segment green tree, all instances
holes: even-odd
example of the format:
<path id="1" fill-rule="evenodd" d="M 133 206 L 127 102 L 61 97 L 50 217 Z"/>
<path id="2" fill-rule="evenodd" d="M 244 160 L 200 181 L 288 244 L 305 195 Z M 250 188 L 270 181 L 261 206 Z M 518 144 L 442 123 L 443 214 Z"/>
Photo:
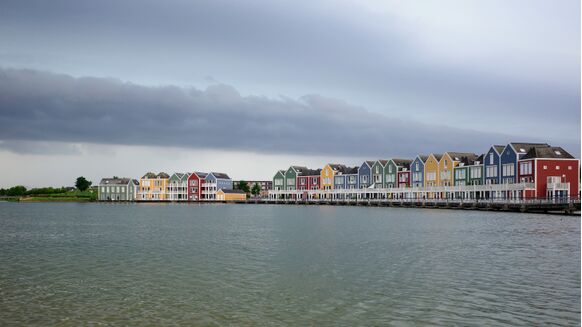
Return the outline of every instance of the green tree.
<path id="1" fill-rule="evenodd" d="M 76 179 L 76 183 L 75 184 L 76 188 L 80 190 L 81 191 L 85 191 L 91 186 L 92 182 L 90 181 L 89 181 L 82 176 Z"/>
<path id="2" fill-rule="evenodd" d="M 249 194 L 250 190 L 249 186 L 247 182 L 243 180 L 238 183 L 238 189 L 239 189 Z"/>
<path id="3" fill-rule="evenodd" d="M 258 196 L 259 195 L 261 191 L 261 186 L 260 188 L 259 184 L 254 184 L 251 190 L 251 192 L 254 196 Z"/>
<path id="4" fill-rule="evenodd" d="M 23 186 L 14 186 L 7 190 L 6 195 L 11 196 L 21 196 L 25 194 L 27 189 Z"/>

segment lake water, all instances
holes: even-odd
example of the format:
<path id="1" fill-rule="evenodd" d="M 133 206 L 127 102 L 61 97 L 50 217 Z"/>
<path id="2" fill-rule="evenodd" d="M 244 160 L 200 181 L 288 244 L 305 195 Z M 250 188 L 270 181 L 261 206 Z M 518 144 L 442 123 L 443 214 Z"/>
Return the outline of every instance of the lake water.
<path id="1" fill-rule="evenodd" d="M 0 203 L 0 326 L 108 326 L 128 325 L 171 326 L 245 326 L 464 325 L 580 325 L 580 217 L 424 209 L 317 206 L 191 204 L 5 203 Z"/>

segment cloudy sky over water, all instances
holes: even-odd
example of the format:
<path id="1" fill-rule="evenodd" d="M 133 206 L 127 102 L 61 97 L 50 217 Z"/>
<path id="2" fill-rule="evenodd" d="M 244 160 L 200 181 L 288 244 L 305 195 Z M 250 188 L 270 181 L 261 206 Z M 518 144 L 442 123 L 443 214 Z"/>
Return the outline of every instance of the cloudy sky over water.
<path id="1" fill-rule="evenodd" d="M 0 187 L 21 183 L 30 186 L 71 184 L 75 177 L 82 174 L 97 182 L 101 176 L 116 175 L 138 177 L 147 171 L 219 170 L 239 179 L 270 179 L 274 171 L 298 163 L 316 168 L 328 162 L 358 164 L 365 159 L 412 157 L 419 153 L 450 151 L 485 152 L 490 144 L 514 141 L 543 141 L 564 147 L 576 156 L 580 155 L 580 1 L 325 1 L 107 1 L 4 1 L 0 7 Z"/>

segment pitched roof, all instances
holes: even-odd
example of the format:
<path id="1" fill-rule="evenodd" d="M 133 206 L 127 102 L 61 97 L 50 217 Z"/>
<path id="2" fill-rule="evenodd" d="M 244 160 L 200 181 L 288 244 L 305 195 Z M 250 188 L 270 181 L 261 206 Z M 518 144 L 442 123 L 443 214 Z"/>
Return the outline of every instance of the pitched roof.
<path id="1" fill-rule="evenodd" d="M 343 171 L 348 168 L 345 165 L 341 164 L 328 164 L 332 170 L 336 171 L 340 171 L 343 172 Z"/>
<path id="2" fill-rule="evenodd" d="M 473 161 L 476 159 L 478 155 L 474 153 L 472 153 L 466 152 L 468 153 L 460 152 L 445 152 L 455 161 L 466 162 Z"/>
<path id="3" fill-rule="evenodd" d="M 299 176 L 319 176 L 321 173 L 321 169 L 305 169 L 300 172 L 299 171 Z"/>
<path id="4" fill-rule="evenodd" d="M 389 161 L 390 160 L 386 160 L 380 159 L 382 160 L 378 160 L 375 162 L 379 162 L 381 165 L 381 166 L 385 167 Z"/>
<path id="5" fill-rule="evenodd" d="M 522 159 L 543 158 L 552 158 L 571 159 L 575 159 L 572 155 L 560 147 L 532 147 L 527 153 L 527 154 L 522 157 Z"/>
<path id="6" fill-rule="evenodd" d="M 392 160 L 396 165 L 396 166 L 400 167 L 409 168 L 413 160 L 407 159 L 392 159 Z"/>
<path id="7" fill-rule="evenodd" d="M 430 155 L 432 155 L 438 160 L 436 161 L 440 161 L 443 155 L 444 154 L 437 154 L 433 153 Z"/>
<path id="8" fill-rule="evenodd" d="M 155 174 L 151 172 L 147 172 L 142 178 L 143 179 L 152 179 L 156 178 L 156 174 Z"/>
<path id="9" fill-rule="evenodd" d="M 359 167 L 355 166 L 357 167 L 348 167 L 345 173 L 346 174 L 358 174 Z"/>
<path id="10" fill-rule="evenodd" d="M 161 172 L 155 177 L 158 178 L 164 178 L 162 179 L 170 178 L 170 177 L 167 173 L 163 172 Z"/>
<path id="11" fill-rule="evenodd" d="M 206 178 L 208 174 L 209 173 L 201 172 L 194 172 L 190 175 L 194 175 L 194 174 L 198 176 L 200 178 Z"/>
<path id="12" fill-rule="evenodd" d="M 503 151 L 505 147 L 504 145 L 494 145 L 492 146 L 497 152 L 497 153 L 501 154 Z"/>
<path id="13" fill-rule="evenodd" d="M 289 170 L 290 169 L 294 169 L 299 175 L 303 170 L 307 170 L 309 168 L 302 166 L 290 166 Z"/>
<path id="14" fill-rule="evenodd" d="M 100 182 L 100 185 L 126 185 L 133 181 L 135 181 L 129 178 L 117 178 L 113 177 L 115 178 L 102 178 Z"/>
<path id="15" fill-rule="evenodd" d="M 217 178 L 222 179 L 230 179 L 230 178 L 227 174 L 223 173 L 213 172 L 211 174 Z"/>
<path id="16" fill-rule="evenodd" d="M 417 156 L 423 163 L 427 160 L 429 156 L 427 155 L 419 155 Z"/>
<path id="17" fill-rule="evenodd" d="M 509 143 L 517 153 L 527 153 L 530 149 L 538 147 L 550 147 L 550 145 L 546 143 L 529 143 L 511 142 L 513 143 Z"/>

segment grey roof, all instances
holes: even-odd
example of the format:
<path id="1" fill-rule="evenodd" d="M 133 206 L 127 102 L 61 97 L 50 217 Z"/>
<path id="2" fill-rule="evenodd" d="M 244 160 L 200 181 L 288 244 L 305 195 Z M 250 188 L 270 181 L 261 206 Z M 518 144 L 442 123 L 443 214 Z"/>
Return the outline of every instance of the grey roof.
<path id="1" fill-rule="evenodd" d="M 221 189 L 219 190 L 223 192 L 223 193 L 234 194 L 246 194 L 246 192 L 242 191 L 243 190 L 227 189 Z"/>
<path id="2" fill-rule="evenodd" d="M 133 184 L 135 185 L 139 185 L 139 181 L 135 179 L 132 179 Z"/>
<path id="3" fill-rule="evenodd" d="M 332 169 L 332 170 L 337 171 L 342 171 L 346 169 L 347 167 L 345 165 L 341 164 L 330 164 L 332 163 L 328 164 Z"/>
<path id="4" fill-rule="evenodd" d="M 344 174 L 358 174 L 359 167 L 355 166 L 357 167 L 347 167 L 346 172 L 345 170 Z"/>
<path id="5" fill-rule="evenodd" d="M 321 169 L 303 169 L 299 174 L 299 176 L 319 176 L 321 173 Z"/>
<path id="6" fill-rule="evenodd" d="M 99 185 L 126 185 L 135 180 L 128 178 L 117 178 L 113 177 L 115 178 L 102 178 Z"/>
<path id="7" fill-rule="evenodd" d="M 543 158 L 552 158 L 571 159 L 575 159 L 572 155 L 560 147 L 532 147 L 527 153 L 527 154 L 522 157 L 522 159 Z"/>
<path id="8" fill-rule="evenodd" d="M 194 172 L 191 174 L 195 174 L 200 178 L 206 178 L 206 177 L 208 174 L 209 173 L 201 172 Z"/>
<path id="9" fill-rule="evenodd" d="M 375 162 L 375 161 L 370 160 L 367 160 L 363 162 L 365 163 L 370 167 L 372 167 Z"/>
<path id="10" fill-rule="evenodd" d="M 517 153 L 527 153 L 530 149 L 538 147 L 550 147 L 550 145 L 546 143 L 531 143 L 511 142 L 513 143 L 509 143 Z"/>
<path id="11" fill-rule="evenodd" d="M 166 178 L 170 178 L 170 177 L 167 173 L 163 172 L 160 172 L 156 177 L 156 178 L 160 178 L 164 179 Z"/>
<path id="12" fill-rule="evenodd" d="M 493 145 L 492 147 L 500 154 L 502 153 L 505 147 L 504 145 Z"/>
<path id="13" fill-rule="evenodd" d="M 156 174 L 151 172 L 147 172 L 142 178 L 143 179 L 152 179 L 156 178 Z"/>
<path id="14" fill-rule="evenodd" d="M 292 168 L 293 169 L 299 174 L 303 171 L 308 169 L 307 167 L 301 166 L 291 166 L 290 169 Z"/>
<path id="15" fill-rule="evenodd" d="M 410 168 L 410 164 L 411 164 L 413 160 L 407 159 L 392 159 L 393 162 L 399 167 Z"/>
<path id="16" fill-rule="evenodd" d="M 385 167 L 389 161 L 390 160 L 381 159 L 376 161 L 377 162 L 379 162 L 382 167 Z"/>
<path id="17" fill-rule="evenodd" d="M 444 154 L 438 154 L 432 153 L 432 155 L 438 160 L 436 161 L 440 161 L 443 155 Z"/>
<path id="18" fill-rule="evenodd" d="M 427 161 L 425 160 L 427 160 L 429 156 L 427 155 L 419 155 L 416 157 L 420 158 L 423 163 Z"/>
<path id="19" fill-rule="evenodd" d="M 230 178 L 227 174 L 223 173 L 213 172 L 211 174 L 217 178 L 222 179 L 230 179 Z"/>
<path id="20" fill-rule="evenodd" d="M 474 153 L 464 152 L 445 152 L 455 161 L 465 162 L 474 161 L 478 156 L 478 155 Z"/>

